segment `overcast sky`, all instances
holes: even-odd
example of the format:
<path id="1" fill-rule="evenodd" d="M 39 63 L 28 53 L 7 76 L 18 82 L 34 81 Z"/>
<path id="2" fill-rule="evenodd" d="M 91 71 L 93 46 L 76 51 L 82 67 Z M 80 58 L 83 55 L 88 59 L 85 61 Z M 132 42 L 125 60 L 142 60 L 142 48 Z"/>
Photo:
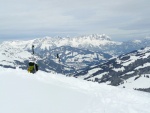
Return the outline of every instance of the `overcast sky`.
<path id="1" fill-rule="evenodd" d="M 105 34 L 109 35 L 113 39 L 124 40 L 132 38 L 142 38 L 150 36 L 150 0 L 0 0 L 0 40 L 13 39 L 27 39 L 48 36 L 76 36 L 88 34 Z"/>

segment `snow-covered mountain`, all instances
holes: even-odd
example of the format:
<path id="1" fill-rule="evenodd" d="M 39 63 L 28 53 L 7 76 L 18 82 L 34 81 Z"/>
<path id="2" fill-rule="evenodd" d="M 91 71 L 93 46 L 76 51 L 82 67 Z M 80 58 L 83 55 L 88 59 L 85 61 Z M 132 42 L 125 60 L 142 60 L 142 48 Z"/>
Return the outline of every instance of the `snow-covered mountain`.
<path id="1" fill-rule="evenodd" d="M 95 64 L 100 63 L 110 58 L 111 56 L 102 52 L 100 53 L 101 52 L 98 53 L 87 50 L 80 49 L 68 46 L 61 46 L 63 47 L 58 47 L 53 49 L 45 50 L 35 48 L 35 53 L 34 60 L 35 58 L 41 70 L 48 72 L 53 72 L 67 74 L 67 75 L 73 73 L 74 73 L 79 70 L 82 70 L 88 66 L 91 65 Z M 30 46 L 33 44 L 29 41 L 29 42 L 14 41 L 12 42 L 4 42 L 4 43 L 0 45 L 1 48 L 0 53 L 0 66 L 8 68 L 15 68 L 16 66 L 23 69 L 27 69 L 28 63 L 28 62 L 33 60 L 32 52 L 31 52 L 31 46 L 30 49 L 30 50 L 26 49 L 28 48 L 28 43 L 30 43 Z M 61 61 L 62 62 L 58 62 L 58 59 L 56 58 L 57 54 L 59 54 Z"/>
<path id="2" fill-rule="evenodd" d="M 0 68 L 0 113 L 149 113 L 150 109 L 150 95 L 147 93 L 136 91 L 119 88 L 103 84 L 99 84 L 76 79 L 72 77 L 67 77 L 60 74 L 55 74 L 39 71 L 35 74 L 31 74 L 26 71 L 18 69 L 8 69 Z"/>
<path id="3" fill-rule="evenodd" d="M 22 48 L 28 50 L 32 49 L 31 48 L 31 45 L 35 45 L 36 50 L 39 51 L 54 49 L 54 48 L 64 46 L 69 46 L 82 49 L 87 49 L 95 51 L 99 51 L 104 50 L 104 48 L 110 45 L 120 45 L 121 43 L 122 42 L 117 42 L 113 41 L 109 38 L 110 37 L 104 34 L 102 35 L 94 34 L 92 35 L 88 35 L 77 37 L 47 37 L 49 36 L 42 38 L 38 38 L 33 40 L 23 41 L 7 41 L 2 43 L 5 45 L 11 46 L 15 47 L 14 46 L 18 48 Z"/>
<path id="4" fill-rule="evenodd" d="M 150 39 L 138 40 L 131 41 L 127 42 L 116 42 L 111 40 L 109 36 L 103 34 L 103 35 L 94 34 L 92 35 L 88 35 L 77 37 L 65 37 L 67 38 L 59 37 L 49 37 L 39 38 L 31 40 L 25 41 L 6 41 L 1 44 L 1 52 L 0 54 L 1 58 L 0 65 L 4 67 L 10 67 L 15 68 L 13 67 L 18 66 L 21 68 L 26 69 L 28 63 L 31 58 L 32 60 L 31 50 L 31 46 L 34 45 L 35 47 L 35 52 L 36 56 L 35 56 L 37 60 L 41 70 L 48 72 L 57 72 L 62 73 L 69 74 L 73 72 L 78 72 L 84 69 L 87 69 L 90 65 L 103 63 L 101 62 L 106 61 L 113 56 L 116 56 L 147 46 L 150 44 Z M 61 63 L 57 62 L 56 55 L 57 54 L 59 54 L 61 58 Z"/>
<path id="5" fill-rule="evenodd" d="M 56 58 L 56 54 L 59 54 L 60 59 L 63 64 L 68 66 L 81 69 L 91 65 L 100 63 L 107 60 L 108 59 L 112 57 L 108 54 L 102 53 L 104 52 L 99 53 L 93 52 L 88 50 L 80 49 L 68 46 L 61 46 L 63 47 L 58 47 L 47 52 L 42 52 L 41 51 L 40 56 L 44 58 L 44 60 L 50 59 L 55 60 Z"/>
<path id="6" fill-rule="evenodd" d="M 91 81 L 102 83 L 106 83 L 111 85 L 130 88 L 147 91 L 150 92 L 150 47 L 149 47 L 129 53 L 110 60 L 107 62 L 100 65 L 94 66 L 93 66 L 90 68 L 75 75 L 76 76 L 80 78 L 82 78 L 86 80 Z"/>
<path id="7" fill-rule="evenodd" d="M 39 38 L 31 40 L 25 41 L 17 40 L 19 41 L 7 41 L 2 43 L 2 45 L 5 45 L 18 48 L 22 48 L 22 49 L 30 51 L 31 49 L 31 45 L 35 45 L 35 48 L 37 52 L 41 52 L 46 51 L 53 49 L 57 47 L 65 46 L 69 46 L 81 49 L 88 50 L 86 49 L 96 52 L 101 52 L 106 53 L 112 56 L 117 56 L 119 55 L 128 53 L 134 50 L 135 50 L 146 47 L 150 45 L 150 38 L 146 38 L 139 40 L 134 40 L 123 42 L 118 42 L 111 40 L 109 36 L 105 35 L 106 34 L 101 35 L 95 34 L 91 34 L 93 35 L 89 35 L 74 37 L 48 37 Z"/>
<path id="8" fill-rule="evenodd" d="M 16 66 L 20 65 L 20 68 L 24 68 L 23 69 L 27 67 L 27 62 L 25 61 L 29 61 L 32 60 L 32 54 L 27 51 L 22 50 L 24 49 L 18 48 L 13 48 L 4 44 L 0 45 L 0 66 L 8 68 L 16 68 Z M 41 59 L 37 56 L 34 57 L 38 60 L 39 60 Z"/>

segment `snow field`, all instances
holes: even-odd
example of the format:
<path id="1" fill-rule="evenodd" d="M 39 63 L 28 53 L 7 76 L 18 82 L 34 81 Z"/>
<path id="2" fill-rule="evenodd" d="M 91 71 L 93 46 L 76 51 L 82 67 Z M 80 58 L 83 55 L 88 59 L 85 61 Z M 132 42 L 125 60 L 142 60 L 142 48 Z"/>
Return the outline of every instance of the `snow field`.
<path id="1" fill-rule="evenodd" d="M 58 74 L 53 74 L 39 71 L 35 74 L 31 74 L 26 71 L 18 69 L 12 70 L 14 69 L 8 69 L 0 68 L 0 113 L 149 113 L 150 109 L 150 94 L 148 93 L 141 92 L 130 90 L 109 86 L 102 84 L 95 83 L 82 80 L 70 77 L 66 77 L 62 75 Z"/>

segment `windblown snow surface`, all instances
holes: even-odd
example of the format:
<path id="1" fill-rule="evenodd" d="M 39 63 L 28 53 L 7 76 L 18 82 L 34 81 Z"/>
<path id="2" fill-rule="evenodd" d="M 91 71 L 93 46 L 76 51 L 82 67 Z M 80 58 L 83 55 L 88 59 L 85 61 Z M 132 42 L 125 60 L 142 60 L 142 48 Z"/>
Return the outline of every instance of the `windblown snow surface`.
<path id="1" fill-rule="evenodd" d="M 8 69 L 0 68 L 0 113 L 150 113 L 150 94 L 142 92 L 124 89 L 111 86 L 108 86 L 104 84 L 100 84 L 86 81 L 70 77 L 66 77 L 62 75 L 58 74 L 53 74 L 40 71 L 35 74 L 31 74 L 23 70 L 17 69 Z"/>

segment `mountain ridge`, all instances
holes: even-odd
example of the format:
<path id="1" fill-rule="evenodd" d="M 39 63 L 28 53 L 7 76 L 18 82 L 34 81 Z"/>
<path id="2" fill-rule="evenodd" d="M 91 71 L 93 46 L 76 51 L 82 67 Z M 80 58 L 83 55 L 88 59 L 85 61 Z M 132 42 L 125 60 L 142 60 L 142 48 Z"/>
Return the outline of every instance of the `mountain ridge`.
<path id="1" fill-rule="evenodd" d="M 25 49 L 29 49 L 29 47 L 25 45 L 31 45 L 31 44 L 35 45 L 35 48 L 40 47 L 42 49 L 48 48 L 46 49 L 52 48 L 52 49 L 56 47 L 65 46 L 80 47 L 81 45 L 85 46 L 85 44 L 89 45 L 93 45 L 93 44 L 97 46 L 101 45 L 105 45 L 109 43 L 112 44 L 119 44 L 119 41 L 118 43 L 110 40 L 109 36 L 103 34 L 103 35 L 94 34 L 92 35 L 88 35 L 76 37 L 48 37 L 48 36 L 41 38 L 34 39 L 27 41 L 18 41 L 20 40 L 14 41 L 6 41 L 1 44 L 6 44 L 10 46 L 12 46 L 16 45 L 22 47 L 20 46 L 24 46 Z"/>
<path id="2" fill-rule="evenodd" d="M 40 51 L 49 50 L 53 49 L 57 47 L 65 46 L 69 46 L 82 49 L 87 49 L 96 52 L 103 52 L 108 54 L 112 56 L 119 56 L 119 55 L 128 53 L 134 50 L 135 50 L 146 47 L 150 45 L 150 38 L 146 38 L 139 40 L 135 40 L 120 42 L 114 41 L 108 36 L 104 34 L 101 35 L 97 34 L 93 34 L 91 35 L 86 35 L 75 37 L 51 37 L 47 36 L 42 38 L 38 38 L 26 41 L 6 41 L 1 44 L 3 45 L 7 45 L 9 46 L 22 48 L 26 50 L 31 50 L 31 45 L 35 45 L 35 49 L 39 52 Z"/>
<path id="3" fill-rule="evenodd" d="M 80 76 L 85 80 L 92 81 L 100 83 L 105 83 L 110 85 L 119 86 L 124 88 L 127 87 L 132 89 L 147 90 L 150 88 L 149 81 L 150 83 L 150 47 L 147 47 L 142 49 L 134 51 L 133 51 L 127 54 L 121 55 L 116 58 L 111 59 L 107 62 L 90 68 L 75 75 L 75 76 L 80 78 Z M 82 76 L 85 75 L 87 76 Z"/>

